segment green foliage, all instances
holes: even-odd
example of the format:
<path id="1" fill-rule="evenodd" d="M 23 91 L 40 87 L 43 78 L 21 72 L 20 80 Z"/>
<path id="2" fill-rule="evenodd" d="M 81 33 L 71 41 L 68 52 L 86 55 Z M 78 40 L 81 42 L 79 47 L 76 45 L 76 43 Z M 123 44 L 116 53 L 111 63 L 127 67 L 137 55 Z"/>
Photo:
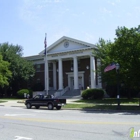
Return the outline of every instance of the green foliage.
<path id="1" fill-rule="evenodd" d="M 21 99 L 25 98 L 24 95 L 24 93 L 31 95 L 29 96 L 32 97 L 32 92 L 33 94 L 32 90 L 28 89 L 22 89 L 17 92 L 18 98 L 23 98 Z"/>
<path id="2" fill-rule="evenodd" d="M 9 81 L 8 81 L 10 77 L 11 79 L 12 74 L 10 70 L 9 69 L 10 63 L 8 63 L 8 62 L 3 60 L 2 57 L 2 55 L 0 55 L 0 86 L 3 87 L 6 85 L 9 85 Z"/>
<path id="3" fill-rule="evenodd" d="M 32 63 L 26 60 L 22 57 L 22 47 L 18 45 L 14 45 L 6 43 L 2 43 L 4 44 L 0 44 L 0 53 L 3 57 L 4 60 L 9 62 L 11 65 L 10 64 L 10 69 L 12 72 L 12 79 L 10 80 L 15 80 L 19 79 L 28 80 L 30 77 L 30 75 L 34 75 L 35 71 Z"/>
<path id="4" fill-rule="evenodd" d="M 87 89 L 83 91 L 82 94 L 83 99 L 102 99 L 104 96 L 104 91 L 101 89 Z"/>
<path id="5" fill-rule="evenodd" d="M 140 26 L 136 27 L 138 28 L 131 28 L 129 29 L 125 27 L 118 27 L 118 29 L 116 31 L 116 37 L 114 40 L 114 42 L 108 41 L 103 40 L 105 39 L 99 39 L 99 41 L 97 45 L 97 49 L 93 51 L 93 55 L 98 59 L 100 60 L 101 64 L 100 68 L 99 66 L 97 71 L 101 73 L 102 80 L 103 84 L 105 81 L 107 85 L 116 85 L 117 83 L 116 73 L 115 69 L 105 73 L 104 72 L 105 67 L 111 63 L 111 62 L 115 62 L 120 64 L 120 68 L 119 73 L 120 73 L 119 82 L 124 84 L 124 87 L 128 89 L 135 89 L 140 90 L 140 84 L 139 80 L 140 74 L 140 32 Z"/>
<path id="6" fill-rule="evenodd" d="M 0 53 L 3 57 L 3 60 L 9 62 L 10 64 L 8 68 L 10 72 L 11 71 L 13 76 L 9 77 L 9 85 L 14 89 L 19 89 L 19 85 L 21 84 L 20 82 L 25 80 L 27 81 L 32 76 L 30 75 L 34 75 L 35 71 L 34 67 L 31 61 L 27 61 L 26 59 L 22 57 L 22 50 L 23 50 L 21 46 L 17 45 L 7 44 L 9 43 L 2 43 L 4 44 L 0 44 Z M 16 85 L 16 87 L 12 87 L 14 85 Z M 6 84 L 8 85 L 7 82 Z"/>
<path id="7" fill-rule="evenodd" d="M 131 88 L 140 89 L 140 81 L 139 83 L 140 71 L 139 73 L 140 69 L 140 26 L 136 27 L 138 28 L 131 28 L 129 29 L 125 27 L 118 28 L 116 31 L 117 38 L 115 38 L 115 45 L 112 49 L 112 55 L 114 55 L 114 58 L 117 59 L 121 66 L 120 73 L 121 71 L 121 78 L 127 87 Z"/>

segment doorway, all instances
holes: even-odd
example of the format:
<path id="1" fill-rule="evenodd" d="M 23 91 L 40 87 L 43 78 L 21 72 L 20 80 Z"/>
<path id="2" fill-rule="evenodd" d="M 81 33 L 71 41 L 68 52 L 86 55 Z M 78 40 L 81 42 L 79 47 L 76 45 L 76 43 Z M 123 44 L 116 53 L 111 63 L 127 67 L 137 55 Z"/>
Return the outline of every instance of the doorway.
<path id="1" fill-rule="evenodd" d="M 73 72 L 69 72 L 65 74 L 68 74 L 68 85 L 71 91 L 72 90 L 74 89 L 74 76 Z M 84 71 L 80 71 L 82 72 L 78 72 L 78 83 L 79 89 L 83 89 L 84 87 Z"/>

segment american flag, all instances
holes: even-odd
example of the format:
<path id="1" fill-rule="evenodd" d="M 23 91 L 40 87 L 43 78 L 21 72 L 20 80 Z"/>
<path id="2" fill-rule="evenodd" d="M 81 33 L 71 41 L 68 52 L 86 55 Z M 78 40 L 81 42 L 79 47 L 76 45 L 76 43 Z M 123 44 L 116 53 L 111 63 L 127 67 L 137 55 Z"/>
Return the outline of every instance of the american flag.
<path id="1" fill-rule="evenodd" d="M 46 35 L 45 33 L 44 45 L 45 49 L 44 54 L 46 55 L 47 42 L 46 39 Z"/>
<path id="2" fill-rule="evenodd" d="M 104 72 L 106 72 L 114 69 L 115 67 L 116 69 L 116 66 L 114 62 L 113 62 L 107 66 L 104 70 Z"/>

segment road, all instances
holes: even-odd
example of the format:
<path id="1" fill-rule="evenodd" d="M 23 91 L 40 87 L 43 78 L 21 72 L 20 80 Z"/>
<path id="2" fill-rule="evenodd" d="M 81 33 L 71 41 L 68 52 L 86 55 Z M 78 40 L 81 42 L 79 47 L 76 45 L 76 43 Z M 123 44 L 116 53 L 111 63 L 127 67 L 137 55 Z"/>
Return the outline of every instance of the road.
<path id="1" fill-rule="evenodd" d="M 133 127 L 138 131 L 140 128 L 140 113 L 129 113 L 123 112 L 125 113 L 107 112 L 91 111 L 69 110 L 53 110 L 51 111 L 43 108 L 38 110 L 36 109 L 30 109 L 15 107 L 0 107 L 0 132 L 1 130 L 0 140 L 128 140 L 129 129 Z"/>

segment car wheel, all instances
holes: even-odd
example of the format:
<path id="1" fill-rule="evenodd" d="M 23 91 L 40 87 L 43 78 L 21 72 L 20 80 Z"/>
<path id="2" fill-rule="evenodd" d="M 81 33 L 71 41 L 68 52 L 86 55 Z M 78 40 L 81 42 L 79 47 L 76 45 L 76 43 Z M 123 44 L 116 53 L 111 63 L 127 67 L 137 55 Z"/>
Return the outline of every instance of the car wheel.
<path id="1" fill-rule="evenodd" d="M 28 102 L 26 106 L 28 110 L 29 109 L 31 108 L 31 104 L 29 103 Z"/>
<path id="2" fill-rule="evenodd" d="M 39 106 L 35 106 L 36 109 L 39 109 L 41 107 Z"/>
<path id="3" fill-rule="evenodd" d="M 53 106 L 50 102 L 48 105 L 48 110 L 53 110 L 54 107 Z"/>
<path id="4" fill-rule="evenodd" d="M 61 106 L 57 106 L 56 109 L 59 110 L 61 109 Z"/>

